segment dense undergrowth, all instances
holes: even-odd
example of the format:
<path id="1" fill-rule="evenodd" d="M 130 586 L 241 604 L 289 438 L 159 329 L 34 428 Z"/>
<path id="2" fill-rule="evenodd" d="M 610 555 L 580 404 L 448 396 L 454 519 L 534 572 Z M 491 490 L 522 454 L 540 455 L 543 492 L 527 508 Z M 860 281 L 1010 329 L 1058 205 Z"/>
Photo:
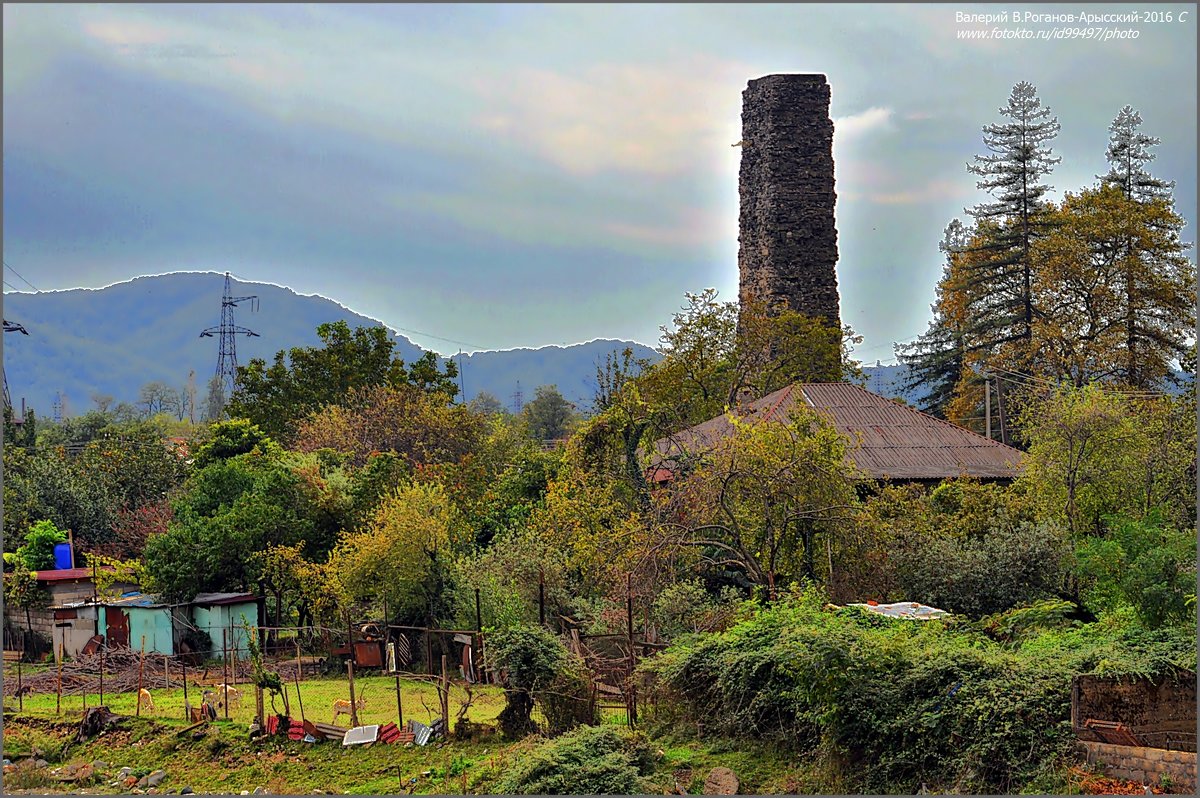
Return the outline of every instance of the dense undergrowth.
<path id="1" fill-rule="evenodd" d="M 659 696 L 659 724 L 685 723 L 702 733 L 765 739 L 837 762 L 849 788 L 857 792 L 913 792 L 922 786 L 974 793 L 1053 790 L 1073 740 L 1070 719 L 1071 679 L 1078 674 L 1160 676 L 1196 666 L 1195 634 L 1181 626 L 1145 631 L 1131 613 L 1114 613 L 1087 625 L 1069 619 L 1052 601 L 973 623 L 961 620 L 918 622 L 889 619 L 854 608 L 832 608 L 819 591 L 809 588 L 763 608 L 725 632 L 687 637 L 644 666 Z"/>

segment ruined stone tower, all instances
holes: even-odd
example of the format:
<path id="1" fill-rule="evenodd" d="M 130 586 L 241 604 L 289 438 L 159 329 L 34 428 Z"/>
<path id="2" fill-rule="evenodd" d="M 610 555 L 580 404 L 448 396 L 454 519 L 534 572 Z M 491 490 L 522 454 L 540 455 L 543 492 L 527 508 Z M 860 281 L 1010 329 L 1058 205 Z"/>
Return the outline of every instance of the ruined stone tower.
<path id="1" fill-rule="evenodd" d="M 835 199 L 832 148 L 833 124 L 829 116 L 830 88 L 823 74 L 776 74 L 749 81 L 743 96 L 742 125 L 742 151 L 739 179 L 740 208 L 739 263 L 741 300 L 756 297 L 840 326 L 839 298 L 835 268 L 838 254 L 834 213 Z"/>

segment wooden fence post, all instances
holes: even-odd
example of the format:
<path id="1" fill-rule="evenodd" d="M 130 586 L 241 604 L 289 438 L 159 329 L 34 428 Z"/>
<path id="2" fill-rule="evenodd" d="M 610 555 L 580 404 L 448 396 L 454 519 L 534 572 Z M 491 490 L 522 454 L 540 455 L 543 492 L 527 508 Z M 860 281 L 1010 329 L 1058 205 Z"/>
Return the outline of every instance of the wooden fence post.
<path id="1" fill-rule="evenodd" d="M 632 729 L 636 723 L 636 685 L 634 681 L 634 674 L 636 666 L 636 658 L 633 621 L 632 575 L 627 573 L 627 630 L 629 650 L 629 662 L 628 667 L 629 671 L 628 684 L 628 723 Z"/>
<path id="2" fill-rule="evenodd" d="M 404 727 L 401 693 L 400 675 L 396 674 L 395 679 L 396 699 L 398 720 L 396 725 L 400 728 Z"/>
<path id="3" fill-rule="evenodd" d="M 189 712 L 188 687 L 186 673 L 186 659 L 181 659 L 182 678 L 185 703 L 184 705 L 185 721 L 191 723 L 191 718 Z"/>
<path id="4" fill-rule="evenodd" d="M 106 646 L 100 649 L 100 686 L 99 690 L 100 696 L 100 705 L 104 705 L 104 675 L 106 656 Z"/>
<path id="5" fill-rule="evenodd" d="M 482 631 L 480 588 L 475 588 L 476 629 L 477 633 L 476 638 L 478 644 L 474 653 L 474 658 L 475 676 L 477 681 L 482 684 L 486 684 L 486 676 L 484 670 L 484 643 Z"/>
<path id="6" fill-rule="evenodd" d="M 223 683 L 225 686 L 222 691 L 224 693 L 223 700 L 225 720 L 228 720 L 228 690 L 226 689 L 229 683 L 228 641 L 228 630 L 223 629 L 222 659 L 223 671 Z"/>
<path id="7" fill-rule="evenodd" d="M 298 703 L 302 721 L 306 720 L 302 699 L 299 675 L 300 668 L 299 655 L 299 645 L 297 641 L 297 669 L 294 675 Z"/>
<path id="8" fill-rule="evenodd" d="M 134 714 L 140 718 L 140 710 L 141 702 L 140 700 L 141 692 L 144 687 L 143 681 L 144 679 L 144 659 L 145 637 L 143 634 L 141 637 L 141 646 L 139 659 L 138 680 L 137 706 Z"/>
<path id="9" fill-rule="evenodd" d="M 23 712 L 23 704 L 22 673 L 22 659 L 24 655 L 24 649 L 21 650 L 21 657 L 17 661 L 17 682 L 18 704 L 18 710 Z"/>
<path id="10" fill-rule="evenodd" d="M 346 663 L 349 679 L 350 702 L 351 722 L 353 727 L 357 727 L 359 724 L 357 713 L 354 678 L 354 672 L 353 661 L 352 659 Z"/>
<path id="11" fill-rule="evenodd" d="M 164 669 L 165 689 L 170 689 L 169 660 L 169 656 L 165 654 L 163 655 Z"/>
<path id="12" fill-rule="evenodd" d="M 441 657 L 441 677 L 439 695 L 441 713 L 444 727 L 444 733 L 448 738 L 450 734 L 449 721 L 449 680 L 447 666 L 447 655 L 443 654 Z"/>
<path id="13" fill-rule="evenodd" d="M 62 660 L 63 654 L 62 647 L 60 644 L 57 671 L 57 689 L 56 710 L 56 714 L 61 714 L 62 680 Z"/>

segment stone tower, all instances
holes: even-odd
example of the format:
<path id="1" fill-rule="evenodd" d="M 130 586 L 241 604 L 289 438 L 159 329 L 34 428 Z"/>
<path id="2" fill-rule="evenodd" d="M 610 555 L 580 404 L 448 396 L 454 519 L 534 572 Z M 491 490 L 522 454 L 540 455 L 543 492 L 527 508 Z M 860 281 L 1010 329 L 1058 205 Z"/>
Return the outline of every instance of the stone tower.
<path id="1" fill-rule="evenodd" d="M 838 255 L 834 215 L 835 199 L 832 149 L 833 123 L 829 116 L 830 87 L 822 74 L 774 74 L 750 81 L 743 94 L 741 158 L 739 180 L 740 209 L 739 262 L 741 300 L 756 297 L 841 327 L 836 269 Z"/>

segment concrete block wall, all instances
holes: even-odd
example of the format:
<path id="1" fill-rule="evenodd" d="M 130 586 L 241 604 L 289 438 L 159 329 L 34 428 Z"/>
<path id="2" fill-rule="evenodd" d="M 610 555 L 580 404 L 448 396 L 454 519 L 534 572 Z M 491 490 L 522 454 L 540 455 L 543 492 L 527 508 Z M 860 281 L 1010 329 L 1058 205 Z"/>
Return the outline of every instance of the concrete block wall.
<path id="1" fill-rule="evenodd" d="M 1195 792 L 1197 780 L 1197 754 L 1193 752 L 1174 751 L 1158 748 L 1135 747 L 1088 741 L 1079 741 L 1079 753 L 1085 756 L 1089 764 L 1098 765 L 1110 777 L 1154 785 L 1163 785 L 1163 776 L 1169 777 L 1172 793 L 1191 794 Z"/>

